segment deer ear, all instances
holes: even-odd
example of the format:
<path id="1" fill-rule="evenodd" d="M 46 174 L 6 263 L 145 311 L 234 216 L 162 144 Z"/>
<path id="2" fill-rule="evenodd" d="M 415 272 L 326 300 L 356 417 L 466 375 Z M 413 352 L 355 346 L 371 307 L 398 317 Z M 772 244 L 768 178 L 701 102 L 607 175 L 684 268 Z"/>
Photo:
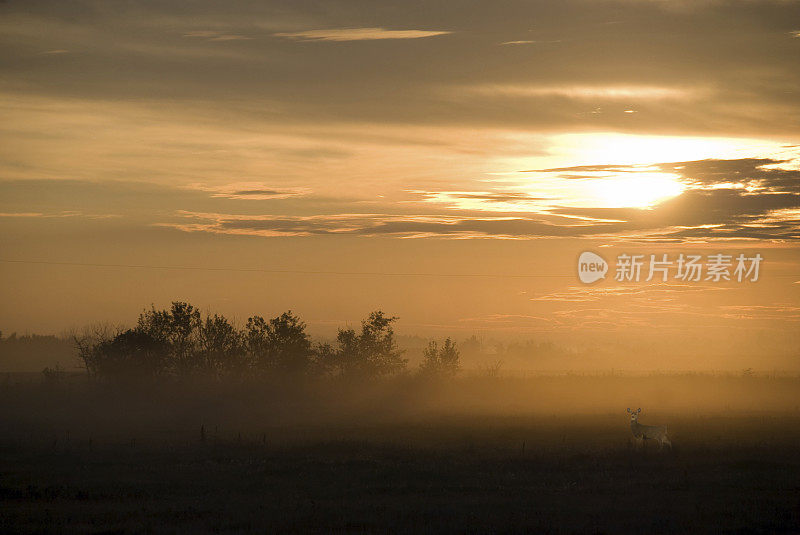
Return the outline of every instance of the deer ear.
<path id="1" fill-rule="evenodd" d="M 627 408 L 627 412 L 630 413 L 631 413 L 631 409 L 629 408 Z"/>
<path id="2" fill-rule="evenodd" d="M 638 408 L 637 413 L 640 413 L 641 412 L 641 408 Z"/>

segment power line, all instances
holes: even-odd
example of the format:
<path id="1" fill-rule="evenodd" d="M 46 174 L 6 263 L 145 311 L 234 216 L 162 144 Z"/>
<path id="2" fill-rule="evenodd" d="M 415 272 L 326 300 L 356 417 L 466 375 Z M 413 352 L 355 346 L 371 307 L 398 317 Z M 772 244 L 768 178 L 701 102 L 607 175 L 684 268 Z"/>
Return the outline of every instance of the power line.
<path id="1" fill-rule="evenodd" d="M 248 268 L 194 266 L 163 266 L 157 265 L 135 264 L 90 263 L 76 262 L 52 261 L 20 260 L 0 259 L 0 263 L 17 264 L 112 268 L 201 271 L 224 272 L 241 272 L 285 274 L 334 275 L 396 276 L 423 277 L 489 278 L 574 278 L 574 275 L 509 274 L 469 273 L 400 272 L 352 271 L 280 269 Z"/>

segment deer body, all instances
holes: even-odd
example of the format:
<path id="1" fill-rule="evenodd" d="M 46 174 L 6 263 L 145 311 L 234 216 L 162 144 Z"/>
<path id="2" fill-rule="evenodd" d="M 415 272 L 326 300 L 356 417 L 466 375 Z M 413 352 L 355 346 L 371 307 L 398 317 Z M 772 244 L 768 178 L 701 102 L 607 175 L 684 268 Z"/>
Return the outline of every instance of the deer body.
<path id="1" fill-rule="evenodd" d="M 641 407 L 637 411 L 633 411 L 628 407 L 628 411 L 631 415 L 630 426 L 634 437 L 644 443 L 645 440 L 657 440 L 659 443 L 659 447 L 662 448 L 665 444 L 672 448 L 672 445 L 667 436 L 666 426 L 659 426 L 643 425 L 638 422 L 638 416 L 641 411 Z"/>

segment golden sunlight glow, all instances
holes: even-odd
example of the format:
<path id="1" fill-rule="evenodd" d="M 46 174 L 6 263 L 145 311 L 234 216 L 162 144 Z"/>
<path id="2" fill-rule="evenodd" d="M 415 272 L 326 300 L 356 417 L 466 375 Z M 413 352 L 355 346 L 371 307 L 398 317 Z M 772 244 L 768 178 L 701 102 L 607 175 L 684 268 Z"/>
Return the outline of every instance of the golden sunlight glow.
<path id="1" fill-rule="evenodd" d="M 574 133 L 547 135 L 516 132 L 503 135 L 503 145 L 519 151 L 526 145 L 530 148 L 546 148 L 543 155 L 541 149 L 528 156 L 511 156 L 498 158 L 495 174 L 502 175 L 526 170 L 591 165 L 649 165 L 660 163 L 700 160 L 709 158 L 724 159 L 751 157 L 756 153 L 761 157 L 785 159 L 787 152 L 797 152 L 786 148 L 785 143 L 767 139 L 722 137 L 640 135 L 606 132 Z"/>
<path id="2" fill-rule="evenodd" d="M 685 191 L 689 185 L 681 181 L 679 175 L 663 171 L 657 164 L 708 159 L 728 159 L 750 157 L 754 154 L 764 157 L 785 160 L 797 157 L 796 149 L 769 139 L 640 135 L 603 132 L 547 135 L 543 136 L 519 132 L 505 136 L 505 147 L 510 154 L 494 159 L 495 169 L 485 181 L 512 191 L 524 191 L 533 201 L 516 204 L 519 211 L 546 212 L 552 207 L 650 208 Z M 492 211 L 502 208 L 497 204 L 470 198 L 468 208 Z M 526 145 L 538 149 L 538 155 L 517 156 Z"/>
<path id="3" fill-rule="evenodd" d="M 556 154 L 563 155 L 565 161 L 573 162 L 570 165 L 597 164 L 613 164 L 646 165 L 657 163 L 699 160 L 709 158 L 722 159 L 748 157 L 755 153 L 762 155 L 770 155 L 780 153 L 782 148 L 780 143 L 771 140 L 739 138 L 639 135 L 611 133 L 583 133 L 579 134 L 566 134 L 555 136 Z"/>
<path id="4" fill-rule="evenodd" d="M 593 206 L 615 208 L 620 207 L 649 208 L 660 202 L 678 195 L 686 189 L 686 185 L 679 181 L 676 175 L 665 173 L 653 173 L 643 172 L 583 181 L 585 187 L 591 196 L 596 197 Z"/>

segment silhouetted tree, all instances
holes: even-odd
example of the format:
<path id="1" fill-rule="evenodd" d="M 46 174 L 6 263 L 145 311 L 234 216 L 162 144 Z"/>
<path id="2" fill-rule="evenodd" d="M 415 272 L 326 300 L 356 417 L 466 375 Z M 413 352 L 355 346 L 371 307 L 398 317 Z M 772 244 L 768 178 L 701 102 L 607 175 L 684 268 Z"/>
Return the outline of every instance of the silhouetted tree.
<path id="1" fill-rule="evenodd" d="M 243 345 L 249 364 L 257 368 L 264 369 L 269 368 L 269 326 L 266 320 L 260 316 L 253 316 L 248 319 L 242 334 Z"/>
<path id="2" fill-rule="evenodd" d="M 249 318 L 243 334 L 246 349 L 256 368 L 263 370 L 273 370 L 293 374 L 299 374 L 307 372 L 310 368 L 314 355 L 310 338 L 305 331 L 307 325 L 289 311 L 267 322 L 260 315 Z"/>
<path id="3" fill-rule="evenodd" d="M 138 320 L 136 331 L 146 334 L 169 348 L 167 365 L 175 373 L 183 375 L 202 369 L 202 355 L 196 350 L 200 329 L 202 325 L 200 311 L 188 303 L 175 301 L 171 305 L 170 310 L 157 310 L 153 307 L 141 314 Z"/>
<path id="4" fill-rule="evenodd" d="M 309 375 L 323 375 L 334 370 L 336 364 L 337 352 L 331 344 L 327 343 L 318 343 L 313 350 L 313 357 L 309 371 Z"/>
<path id="5" fill-rule="evenodd" d="M 459 370 L 460 366 L 460 354 L 454 342 L 448 337 L 440 349 L 435 341 L 431 341 L 425 350 L 423 356 L 423 361 L 420 366 L 421 373 L 431 376 L 446 377 L 454 377 Z"/>
<path id="6" fill-rule="evenodd" d="M 96 324 L 85 328 L 72 336 L 79 357 L 83 363 L 86 370 L 90 377 L 97 377 L 100 375 L 101 363 L 103 356 L 98 350 L 102 343 L 111 341 L 115 335 L 120 333 L 122 329 L 118 327 L 114 327 L 108 324 Z"/>
<path id="7" fill-rule="evenodd" d="M 168 347 L 164 341 L 155 338 L 149 334 L 135 329 L 130 329 L 116 335 L 113 339 L 103 341 L 93 347 L 91 353 L 91 360 L 95 373 L 101 377 L 117 379 L 151 377 L 161 374 L 165 370 L 164 361 L 168 353 Z"/>
<path id="8" fill-rule="evenodd" d="M 456 344 L 449 338 L 447 338 L 439 354 L 440 366 L 445 374 L 451 376 L 456 374 L 460 368 L 460 353 L 456 347 Z"/>
<path id="9" fill-rule="evenodd" d="M 242 330 L 238 330 L 224 316 L 216 314 L 203 317 L 198 309 L 188 303 L 175 301 L 169 309 L 159 310 L 152 307 L 141 314 L 135 327 L 113 335 L 99 331 L 75 338 L 79 354 L 89 374 L 101 377 L 150 377 L 160 375 L 212 374 L 217 376 L 256 370 L 262 373 L 278 373 L 299 376 L 335 371 L 344 376 L 371 377 L 393 374 L 405 369 L 407 360 L 402 358 L 403 351 L 397 348 L 392 325 L 397 318 L 384 315 L 381 311 L 373 312 L 362 322 L 360 332 L 350 329 L 339 330 L 336 346 L 321 344 L 313 347 L 304 322 L 290 310 L 268 321 L 260 316 L 250 317 Z M 453 361 L 457 370 L 457 350 L 454 358 L 448 357 L 452 345 L 449 339 L 437 357 L 444 369 L 451 369 L 443 363 Z"/>
<path id="10" fill-rule="evenodd" d="M 270 321 L 271 330 L 270 337 L 275 363 L 280 370 L 292 373 L 303 373 L 307 371 L 313 355 L 310 337 L 305 332 L 306 324 L 289 311 Z"/>
<path id="11" fill-rule="evenodd" d="M 385 316 L 382 311 L 372 312 L 366 320 L 362 321 L 361 332 L 357 334 L 354 329 L 340 329 L 337 336 L 338 348 L 327 357 L 333 361 L 331 367 L 338 370 L 342 376 L 372 377 L 392 374 L 401 371 L 406 367 L 407 359 L 402 358 L 403 351 L 397 349 L 393 331 L 391 324 L 398 318 Z"/>
<path id="12" fill-rule="evenodd" d="M 206 372 L 220 376 L 226 372 L 235 372 L 240 373 L 244 371 L 245 365 L 241 340 L 241 335 L 224 316 L 216 314 L 212 316 L 207 316 L 204 322 L 200 325 L 198 342 L 201 355 L 201 367 Z"/>
<path id="13" fill-rule="evenodd" d="M 105 377 L 173 375 L 186 375 L 200 373 L 219 375 L 229 371 L 240 371 L 244 368 L 241 335 L 225 317 L 217 314 L 202 319 L 200 312 L 193 306 L 184 302 L 173 302 L 168 310 L 158 310 L 153 307 L 140 315 L 135 328 L 110 336 L 108 328 L 96 329 L 75 338 L 79 355 L 90 375 Z"/>

